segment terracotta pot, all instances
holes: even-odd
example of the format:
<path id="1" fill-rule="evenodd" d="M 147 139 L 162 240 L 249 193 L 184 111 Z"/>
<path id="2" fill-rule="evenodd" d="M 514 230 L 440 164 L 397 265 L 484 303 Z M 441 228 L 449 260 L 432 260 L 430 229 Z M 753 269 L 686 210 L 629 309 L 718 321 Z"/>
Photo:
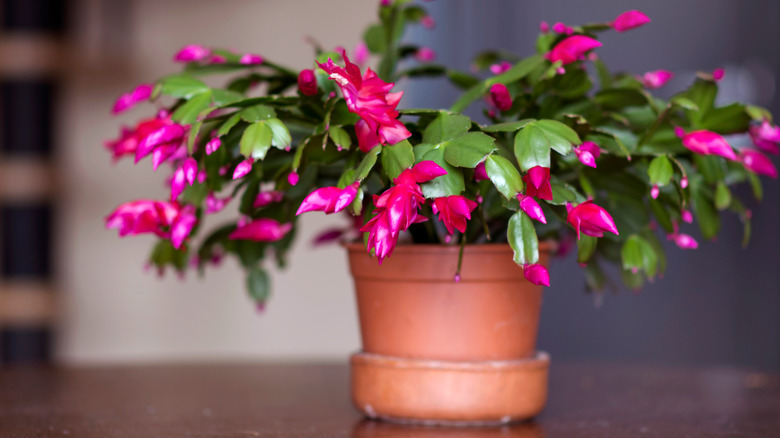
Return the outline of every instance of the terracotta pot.
<path id="1" fill-rule="evenodd" d="M 364 245 L 347 245 L 357 296 L 363 351 L 352 357 L 353 400 L 358 408 L 370 417 L 441 424 L 492 424 L 532 417 L 542 409 L 546 400 L 548 357 L 535 351 L 543 287 L 526 282 L 521 269 L 512 261 L 512 249 L 507 245 L 468 245 L 464 252 L 460 281 L 455 281 L 459 248 L 455 246 L 433 245 L 401 245 L 381 265 L 367 254 Z M 540 263 L 546 264 L 552 245 L 542 244 L 540 248 Z"/>

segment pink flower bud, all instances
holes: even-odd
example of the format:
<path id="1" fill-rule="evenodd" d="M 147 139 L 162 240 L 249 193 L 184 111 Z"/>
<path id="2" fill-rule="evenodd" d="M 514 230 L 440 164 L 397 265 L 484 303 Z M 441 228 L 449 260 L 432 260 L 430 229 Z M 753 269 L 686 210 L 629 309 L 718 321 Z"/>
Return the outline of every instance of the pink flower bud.
<path id="1" fill-rule="evenodd" d="M 656 70 L 654 71 L 646 72 L 641 78 L 644 87 L 648 89 L 656 89 L 661 87 L 674 77 L 673 73 L 669 71 L 665 70 Z"/>
<path id="2" fill-rule="evenodd" d="M 421 47 L 415 52 L 415 57 L 418 61 L 425 62 L 429 62 L 435 60 L 436 56 L 436 52 L 429 47 Z"/>
<path id="3" fill-rule="evenodd" d="M 618 32 L 622 32 L 639 27 L 643 25 L 651 22 L 648 16 L 637 10 L 630 10 L 621 14 L 611 23 L 611 27 Z"/>
<path id="4" fill-rule="evenodd" d="M 522 179 L 526 186 L 525 192 L 526 196 L 537 197 L 544 200 L 551 200 L 553 199 L 550 181 L 550 169 L 540 166 L 536 166 L 528 170 L 528 172 Z"/>
<path id="5" fill-rule="evenodd" d="M 573 149 L 580 162 L 584 165 L 589 167 L 596 168 L 595 160 L 600 156 L 601 151 L 599 147 L 594 143 L 590 141 L 586 141 L 581 145 Z"/>
<path id="6" fill-rule="evenodd" d="M 211 51 L 207 48 L 199 45 L 186 45 L 178 52 L 174 55 L 174 62 L 190 62 L 199 61 L 204 59 L 211 55 Z"/>
<path id="7" fill-rule="evenodd" d="M 139 102 L 146 100 L 150 97 L 154 88 L 152 84 L 140 84 L 135 89 L 128 93 L 121 95 L 116 101 L 112 110 L 112 114 L 117 114 L 127 110 L 135 106 Z"/>
<path id="8" fill-rule="evenodd" d="M 714 132 L 705 130 L 700 130 L 685 134 L 682 138 L 682 142 L 684 146 L 693 152 L 703 155 L 716 155 L 721 156 L 730 160 L 737 160 L 737 157 L 729 143 L 720 135 Z"/>
<path id="9" fill-rule="evenodd" d="M 611 232 L 617 235 L 619 234 L 611 215 L 603 208 L 595 204 L 590 199 L 574 207 L 567 203 L 567 209 L 568 213 L 567 220 L 570 225 L 576 230 L 578 239 L 580 238 L 580 233 L 595 237 L 602 237 L 605 232 Z"/>
<path id="10" fill-rule="evenodd" d="M 216 213 L 222 210 L 229 202 L 232 198 L 228 196 L 228 197 L 222 199 L 215 197 L 211 191 L 207 196 L 205 202 L 206 210 L 204 211 L 208 214 Z"/>
<path id="11" fill-rule="evenodd" d="M 555 32 L 559 34 L 564 34 L 566 31 L 566 25 L 561 22 L 557 22 L 553 24 L 552 29 Z"/>
<path id="12" fill-rule="evenodd" d="M 248 53 L 243 55 L 239 58 L 239 63 L 245 65 L 258 65 L 263 63 L 264 59 L 261 55 Z"/>
<path id="13" fill-rule="evenodd" d="M 689 223 L 689 224 L 693 222 L 693 217 L 692 213 L 688 210 L 682 210 L 681 213 L 681 217 L 684 223 Z"/>
<path id="14" fill-rule="evenodd" d="M 316 76 L 313 70 L 309 69 L 303 69 L 299 74 L 297 79 L 299 91 L 303 94 L 307 96 L 313 96 L 318 93 L 318 89 L 317 85 Z"/>
<path id="15" fill-rule="evenodd" d="M 689 181 L 687 177 L 688 176 L 683 176 L 680 181 L 680 187 L 684 189 L 688 187 Z"/>
<path id="16" fill-rule="evenodd" d="M 751 124 L 749 131 L 750 136 L 755 146 L 766 153 L 776 154 L 780 153 L 780 149 L 777 144 L 780 143 L 780 127 L 774 125 L 767 120 L 763 120 L 760 124 Z"/>
<path id="17" fill-rule="evenodd" d="M 545 267 L 539 264 L 528 264 L 523 266 L 523 272 L 526 279 L 530 282 L 536 285 L 540 285 L 550 287 L 550 282 L 549 273 Z"/>
<path id="18" fill-rule="evenodd" d="M 651 196 L 653 199 L 657 199 L 660 193 L 660 190 L 657 184 L 655 185 L 653 185 L 650 192 Z"/>
<path id="19" fill-rule="evenodd" d="M 336 213 L 344 209 L 352 203 L 356 196 L 359 186 L 357 181 L 343 189 L 336 187 L 325 187 L 317 189 L 308 195 L 302 202 L 296 213 L 298 215 L 310 211 L 322 211 L 328 214 Z"/>
<path id="20" fill-rule="evenodd" d="M 512 64 L 507 61 L 500 61 L 502 62 L 496 64 L 492 64 L 489 68 L 492 73 L 496 75 L 500 74 L 507 71 L 508 70 L 512 67 Z"/>
<path id="21" fill-rule="evenodd" d="M 454 277 L 454 281 L 457 283 L 461 281 L 461 276 L 458 272 Z"/>
<path id="22" fill-rule="evenodd" d="M 504 84 L 497 83 L 491 86 L 490 91 L 489 90 L 490 95 L 489 99 L 492 105 L 493 105 L 501 111 L 505 111 L 509 110 L 512 106 L 512 99 L 507 88 Z"/>
<path id="23" fill-rule="evenodd" d="M 209 59 L 208 63 L 211 64 L 223 64 L 227 62 L 227 60 L 224 56 L 220 55 L 214 55 Z"/>
<path id="24" fill-rule="evenodd" d="M 284 192 L 278 191 L 267 191 L 265 192 L 260 192 L 256 197 L 253 204 L 253 208 L 261 208 L 274 203 L 280 202 L 284 197 Z"/>
<path id="25" fill-rule="evenodd" d="M 359 41 L 356 45 L 354 51 L 354 56 L 355 64 L 361 66 L 365 64 L 368 60 L 370 53 L 367 46 L 364 41 Z"/>
<path id="26" fill-rule="evenodd" d="M 566 38 L 555 46 L 544 56 L 551 62 L 555 62 L 560 61 L 564 65 L 583 59 L 585 54 L 589 51 L 602 46 L 602 43 L 590 37 L 582 35 L 574 35 Z"/>
<path id="27" fill-rule="evenodd" d="M 254 159 L 250 157 L 238 164 L 234 170 L 232 178 L 234 180 L 241 178 L 249 173 L 252 169 L 253 163 L 254 163 Z"/>
<path id="28" fill-rule="evenodd" d="M 521 194 L 517 194 L 516 196 L 519 202 L 520 208 L 523 212 L 527 214 L 530 218 L 538 221 L 542 223 L 546 224 L 546 218 L 541 207 L 534 198 Z"/>
<path id="29" fill-rule="evenodd" d="M 426 161 L 422 161 L 411 168 L 411 175 L 415 182 L 420 183 L 426 182 L 440 176 L 446 175 L 448 172 L 433 161 L 427 160 Z M 395 181 L 397 184 L 403 181 L 402 176 L 399 176 Z"/>
<path id="30" fill-rule="evenodd" d="M 288 183 L 292 186 L 298 185 L 297 184 L 299 180 L 299 176 L 295 171 L 291 171 L 288 175 L 287 177 Z"/>
<path id="31" fill-rule="evenodd" d="M 548 33 L 550 29 L 550 28 L 549 24 L 545 21 L 541 21 L 539 24 L 539 30 L 543 33 Z"/>
<path id="32" fill-rule="evenodd" d="M 475 168 L 474 180 L 478 182 L 484 180 L 488 180 L 489 178 L 486 171 L 485 162 L 483 161 L 478 164 Z"/>
<path id="33" fill-rule="evenodd" d="M 768 176 L 772 178 L 778 178 L 778 171 L 770 159 L 758 151 L 750 149 L 745 149 L 740 152 L 740 160 L 748 171 L 758 174 Z"/>
<path id="34" fill-rule="evenodd" d="M 205 151 L 207 155 L 210 155 L 218 149 L 221 145 L 221 141 L 219 137 L 215 137 L 210 140 L 205 146 Z"/>
<path id="35" fill-rule="evenodd" d="M 420 21 L 421 25 L 426 28 L 429 29 L 433 29 L 435 26 L 435 20 L 431 17 L 429 15 L 425 15 Z"/>
<path id="36" fill-rule="evenodd" d="M 725 70 L 722 68 L 717 68 L 713 70 L 712 74 L 713 80 L 717 82 L 718 81 L 722 80 L 725 74 Z"/>
<path id="37" fill-rule="evenodd" d="M 674 237 L 674 241 L 677 246 L 682 249 L 698 249 L 698 244 L 696 240 L 692 236 L 685 234 L 680 233 Z"/>

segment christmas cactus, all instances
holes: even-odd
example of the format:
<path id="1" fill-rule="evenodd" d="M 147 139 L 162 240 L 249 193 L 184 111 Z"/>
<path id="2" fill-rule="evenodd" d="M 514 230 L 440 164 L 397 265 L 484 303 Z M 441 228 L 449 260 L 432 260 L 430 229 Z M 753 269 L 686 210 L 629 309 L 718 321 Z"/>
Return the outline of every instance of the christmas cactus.
<path id="1" fill-rule="evenodd" d="M 780 132 L 765 109 L 736 103 L 715 106 L 722 70 L 700 74 L 688 88 L 665 101 L 651 94 L 673 76 L 663 69 L 638 75 L 612 73 L 597 56 L 601 32 L 623 32 L 651 22 L 641 11 L 627 11 L 610 22 L 575 26 L 542 23 L 534 54 L 523 58 L 500 51 L 479 54 L 470 73 L 431 63 L 436 54 L 402 39 L 407 25 L 434 26 L 434 21 L 421 6 L 400 0 L 380 2 L 378 23 L 367 28 L 362 42 L 353 52 L 316 48 L 310 68 L 298 72 L 257 55 L 194 45 L 184 47 L 174 57 L 184 71 L 138 87 L 117 99 L 114 114 L 148 101 L 157 106 L 156 113 L 106 144 L 116 160 L 130 154 L 137 163 L 149 155 L 153 168 L 164 167 L 171 193 L 165 199 L 133 201 L 119 206 L 105 221 L 121 235 L 151 233 L 160 237 L 149 258 L 154 267 L 180 270 L 205 266 L 230 253 L 246 268 L 250 295 L 261 304 L 269 295 L 269 281 L 263 262 L 270 256 L 282 267 L 295 236 L 298 216 L 313 211 L 351 215 L 345 229 L 326 232 L 317 240 L 362 239 L 379 264 L 400 244 L 421 243 L 452 245 L 510 243 L 515 260 L 531 283 L 550 285 L 547 268 L 539 264 L 539 241 L 556 241 L 561 252 L 574 246 L 590 290 L 605 288 L 604 262 L 617 264 L 628 287 L 637 288 L 664 271 L 666 261 L 659 234 L 685 249 L 697 248 L 697 241 L 682 229 L 697 221 L 704 239 L 713 239 L 720 229 L 720 211 L 730 210 L 744 222 L 746 242 L 750 232 L 750 212 L 729 188 L 738 183 L 750 183 L 756 198 L 762 197 L 758 174 L 777 178 L 777 171 L 764 152 L 777 154 Z M 417 77 L 442 77 L 464 91 L 449 109 L 398 109 L 404 93 L 394 89 L 394 81 Z M 202 217 L 225 209 L 237 211 L 233 220 L 201 234 Z M 228 81 L 216 86 L 214 75 Z"/>

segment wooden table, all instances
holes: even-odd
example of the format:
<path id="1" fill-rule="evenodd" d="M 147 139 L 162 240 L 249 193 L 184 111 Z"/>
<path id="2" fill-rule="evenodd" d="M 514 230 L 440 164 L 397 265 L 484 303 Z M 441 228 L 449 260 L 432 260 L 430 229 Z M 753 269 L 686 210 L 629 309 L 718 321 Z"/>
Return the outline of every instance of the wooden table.
<path id="1" fill-rule="evenodd" d="M 0 369 L 0 437 L 65 437 L 84 438 L 101 437 L 495 437 L 780 437 L 780 376 L 724 368 L 692 369 L 614 364 L 552 364 L 550 402 L 544 413 L 535 421 L 498 428 L 447 429 L 404 426 L 363 420 L 350 405 L 348 390 L 349 379 L 347 365 L 285 365 L 281 364 L 185 365 L 93 368 Z"/>

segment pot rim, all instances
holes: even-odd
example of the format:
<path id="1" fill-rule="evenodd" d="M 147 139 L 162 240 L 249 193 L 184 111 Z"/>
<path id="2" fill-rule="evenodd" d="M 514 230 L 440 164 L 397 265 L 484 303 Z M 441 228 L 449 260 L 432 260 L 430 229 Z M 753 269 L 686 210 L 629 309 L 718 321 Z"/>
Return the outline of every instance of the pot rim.
<path id="1" fill-rule="evenodd" d="M 461 245 L 439 244 L 425 244 L 403 243 L 396 246 L 392 254 L 405 253 L 443 253 L 458 252 Z M 472 253 L 489 253 L 512 252 L 511 246 L 507 243 L 485 243 L 481 244 L 465 244 L 465 252 Z M 551 240 L 539 241 L 539 251 L 552 253 L 558 250 L 558 243 Z M 342 242 L 341 246 L 351 252 L 361 251 L 365 252 L 366 248 L 363 242 Z"/>

